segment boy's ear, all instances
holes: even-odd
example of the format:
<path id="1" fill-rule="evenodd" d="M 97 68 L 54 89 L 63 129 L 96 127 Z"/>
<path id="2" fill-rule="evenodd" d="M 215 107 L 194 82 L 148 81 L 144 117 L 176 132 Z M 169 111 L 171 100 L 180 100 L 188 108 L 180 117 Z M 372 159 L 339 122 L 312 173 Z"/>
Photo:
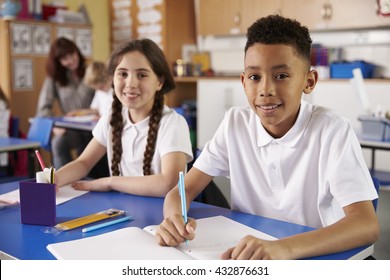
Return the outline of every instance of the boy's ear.
<path id="1" fill-rule="evenodd" d="M 307 76 L 307 80 L 305 86 L 305 87 L 303 90 L 304 93 L 307 94 L 311 93 L 313 91 L 318 80 L 318 72 L 315 70 L 310 70 Z"/>
<path id="2" fill-rule="evenodd" d="M 243 73 L 240 74 L 240 79 L 244 89 L 245 89 L 245 74 Z"/>

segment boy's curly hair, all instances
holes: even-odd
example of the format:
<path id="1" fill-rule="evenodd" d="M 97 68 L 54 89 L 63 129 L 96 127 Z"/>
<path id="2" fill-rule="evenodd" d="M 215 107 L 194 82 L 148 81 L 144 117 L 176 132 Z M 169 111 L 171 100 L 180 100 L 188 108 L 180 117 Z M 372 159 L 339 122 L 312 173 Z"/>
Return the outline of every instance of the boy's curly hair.
<path id="1" fill-rule="evenodd" d="M 245 55 L 249 47 L 250 47 L 257 43 L 269 45 L 272 44 L 282 44 L 291 46 L 296 50 L 297 54 L 306 60 L 310 67 L 310 56 L 312 40 L 309 31 L 306 27 L 301 25 L 298 21 L 280 16 L 281 15 L 271 15 L 259 19 L 252 24 L 247 30 L 247 40 L 245 48 Z"/>

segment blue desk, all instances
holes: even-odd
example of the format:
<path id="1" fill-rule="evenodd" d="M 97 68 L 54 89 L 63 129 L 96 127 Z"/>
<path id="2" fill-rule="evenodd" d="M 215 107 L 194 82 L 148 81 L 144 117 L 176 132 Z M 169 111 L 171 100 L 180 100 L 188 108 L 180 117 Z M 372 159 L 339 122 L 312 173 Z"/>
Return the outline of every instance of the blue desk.
<path id="1" fill-rule="evenodd" d="M 92 131 L 95 126 L 97 122 L 95 121 L 87 121 L 83 122 L 77 121 L 72 121 L 64 119 L 64 117 L 52 117 L 51 119 L 55 120 L 54 121 L 54 126 L 64 128 L 77 130 L 88 131 Z"/>
<path id="2" fill-rule="evenodd" d="M 91 192 L 57 206 L 57 222 L 62 222 L 111 208 L 123 209 L 136 218 L 130 223 L 122 223 L 88 233 L 83 234 L 80 228 L 62 233 L 56 236 L 43 233 L 44 226 L 24 225 L 20 223 L 20 209 L 18 205 L 4 208 L 0 210 L 0 258 L 10 256 L 19 259 L 29 260 L 40 259 L 56 259 L 46 248 L 47 244 L 65 241 L 101 234 L 121 228 L 131 226 L 143 227 L 154 224 L 159 224 L 162 220 L 163 199 L 131 195 L 115 192 L 102 193 L 98 192 Z M 312 230 L 311 228 L 253 215 L 242 213 L 200 203 L 192 202 L 188 216 L 196 218 L 200 218 L 217 215 L 222 215 L 279 238 Z M 317 257 L 312 259 L 334 259 L 339 260 L 353 258 L 364 258 L 372 254 L 372 246 L 358 248 L 340 253 Z M 18 187 L 18 182 L 13 182 L 0 185 L 0 193 L 5 193 Z"/>
<path id="3" fill-rule="evenodd" d="M 40 147 L 40 143 L 39 142 L 26 139 L 9 137 L 0 137 L 0 152 L 9 152 L 21 150 L 28 150 L 29 154 L 28 161 L 29 177 L 35 177 L 34 158 L 35 158 L 34 154 L 34 150 L 39 148 Z"/>
<path id="4" fill-rule="evenodd" d="M 376 158 L 375 156 L 376 150 L 390 151 L 390 142 L 380 141 L 375 141 L 369 140 L 359 139 L 360 144 L 362 148 L 371 149 L 371 173 L 372 175 L 380 180 L 381 186 L 386 185 L 390 185 L 390 172 L 388 172 L 376 170 L 375 165 Z"/>

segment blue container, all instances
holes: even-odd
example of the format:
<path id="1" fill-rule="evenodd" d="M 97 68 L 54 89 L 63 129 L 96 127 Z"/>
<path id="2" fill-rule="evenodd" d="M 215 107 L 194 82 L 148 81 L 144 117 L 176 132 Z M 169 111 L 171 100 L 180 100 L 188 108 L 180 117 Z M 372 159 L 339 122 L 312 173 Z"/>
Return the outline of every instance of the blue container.
<path id="1" fill-rule="evenodd" d="M 375 67 L 375 65 L 361 61 L 353 61 L 355 62 L 339 63 L 335 62 L 330 65 L 330 77 L 333 78 L 341 78 L 339 79 L 352 78 L 353 76 L 353 69 L 358 68 L 360 68 L 363 76 L 363 78 L 373 78 Z"/>

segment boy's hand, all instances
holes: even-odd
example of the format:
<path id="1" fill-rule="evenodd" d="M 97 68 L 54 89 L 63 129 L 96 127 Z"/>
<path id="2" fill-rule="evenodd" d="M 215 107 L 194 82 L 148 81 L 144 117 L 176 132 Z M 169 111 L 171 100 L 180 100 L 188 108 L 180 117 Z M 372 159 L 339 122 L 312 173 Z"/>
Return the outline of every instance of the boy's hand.
<path id="1" fill-rule="evenodd" d="M 226 251 L 221 255 L 221 259 L 247 260 L 261 260 L 284 259 L 288 259 L 288 256 L 284 253 L 286 252 L 286 248 L 282 246 L 280 240 L 270 241 L 257 238 L 249 235 L 245 237 L 240 240 L 236 247 L 231 248 Z"/>
<path id="2" fill-rule="evenodd" d="M 164 219 L 157 229 L 156 238 L 158 243 L 163 246 L 176 246 L 182 243 L 186 240 L 192 240 L 195 236 L 196 220 L 188 217 L 188 223 L 184 225 L 184 220 L 182 216 L 178 214 L 176 214 Z"/>

